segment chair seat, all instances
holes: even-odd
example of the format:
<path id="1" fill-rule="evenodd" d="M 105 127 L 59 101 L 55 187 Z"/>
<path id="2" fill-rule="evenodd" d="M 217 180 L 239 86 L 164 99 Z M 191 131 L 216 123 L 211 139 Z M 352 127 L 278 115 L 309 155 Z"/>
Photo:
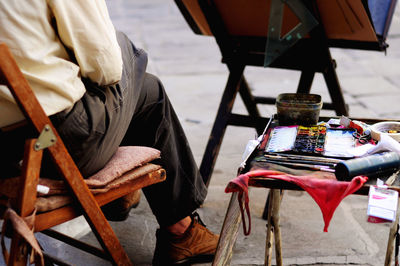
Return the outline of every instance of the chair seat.
<path id="1" fill-rule="evenodd" d="M 99 171 L 85 180 L 86 184 L 91 188 L 96 187 L 103 187 L 122 175 L 131 170 L 143 165 L 156 159 L 160 158 L 160 152 L 156 149 L 148 147 L 140 146 L 123 146 L 119 147 L 117 151 L 108 163 Z"/>
<path id="2" fill-rule="evenodd" d="M 119 147 L 116 153 L 106 165 L 105 167 L 85 180 L 90 190 L 94 195 L 103 194 L 111 190 L 119 188 L 123 185 L 127 186 L 137 178 L 154 173 L 159 174 L 161 179 L 165 174 L 164 170 L 158 165 L 150 163 L 152 161 L 160 157 L 160 152 L 154 148 L 138 146 L 126 146 Z M 38 213 L 46 212 L 63 207 L 73 202 L 73 198 L 69 194 L 68 186 L 64 180 L 44 178 L 39 178 L 39 185 L 46 187 L 49 193 L 45 193 L 38 192 L 38 197 L 35 204 Z M 20 178 L 15 176 L 15 178 L 3 179 L 0 180 L 0 194 L 5 195 L 9 198 L 17 197 L 14 194 L 15 190 L 10 188 L 17 186 Z M 107 200 L 101 206 L 112 200 Z"/>
<path id="3" fill-rule="evenodd" d="M 49 192 L 52 195 L 42 195 L 41 193 L 37 193 L 41 195 L 37 199 L 35 205 L 37 213 L 41 213 L 51 211 L 55 209 L 63 207 L 73 202 L 73 198 L 68 194 L 68 189 L 66 185 L 63 181 L 47 179 L 40 179 L 38 183 L 42 185 L 45 184 L 49 188 Z M 135 168 L 125 173 L 113 180 L 113 181 L 102 187 L 96 187 L 92 188 L 89 186 L 90 191 L 95 195 L 102 194 L 118 188 L 123 185 L 127 185 L 131 183 L 136 179 L 143 176 L 153 173 L 160 173 L 157 171 L 162 169 L 161 166 L 154 164 L 149 163 Z"/>

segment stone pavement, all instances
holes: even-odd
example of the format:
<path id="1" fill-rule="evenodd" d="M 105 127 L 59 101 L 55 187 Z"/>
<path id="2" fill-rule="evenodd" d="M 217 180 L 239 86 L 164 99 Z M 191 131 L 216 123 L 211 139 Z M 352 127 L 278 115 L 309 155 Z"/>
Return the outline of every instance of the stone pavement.
<path id="1" fill-rule="evenodd" d="M 195 35 L 190 29 L 172 0 L 108 0 L 109 11 L 116 28 L 126 33 L 136 45 L 145 49 L 149 54 L 149 72 L 156 74 L 163 82 L 185 130 L 197 162 L 200 163 L 211 129 L 228 74 L 227 68 L 220 62 L 221 54 L 213 38 Z M 327 233 L 323 233 L 323 221 L 318 207 L 307 193 L 291 191 L 285 193 L 281 208 L 281 221 L 284 265 L 383 265 L 389 228 L 388 224 L 375 225 L 366 222 L 367 197 L 350 196 L 343 201 L 335 213 Z M 400 115 L 400 10 L 398 6 L 387 41 L 390 46 L 386 54 L 378 52 L 343 49 L 332 49 L 332 54 L 338 64 L 337 71 L 351 115 L 355 117 L 388 118 L 398 119 Z M 228 127 L 215 167 L 206 201 L 199 211 L 204 221 L 213 232 L 220 231 L 230 196 L 224 193 L 224 189 L 229 180 L 234 177 L 247 141 L 255 137 L 255 131 L 248 128 Z M 125 222 L 112 224 L 123 245 L 135 265 L 150 265 L 154 247 L 157 224 L 143 196 L 139 207 L 131 211 L 129 219 Z M 252 233 L 246 237 L 240 230 L 231 265 L 262 265 L 264 261 L 265 222 L 261 217 L 267 193 L 264 189 L 253 188 L 250 193 L 252 224 Z M 295 71 L 247 67 L 246 74 L 249 84 L 256 95 L 275 96 L 283 92 L 295 92 L 300 74 Z M 103 261 L 42 236 L 44 249 L 55 253 L 76 265 L 109 265 Z M 63 229 L 93 243 L 97 242 L 81 217 Z M 326 86 L 322 78 L 318 73 L 312 87 L 312 93 L 320 93 L 325 101 L 330 101 Z M 271 105 L 261 107 L 263 115 L 269 116 L 275 112 L 275 107 Z M 246 113 L 243 106 L 239 100 L 234 107 L 234 111 Z M 322 111 L 323 115 L 334 115 L 330 112 Z"/>

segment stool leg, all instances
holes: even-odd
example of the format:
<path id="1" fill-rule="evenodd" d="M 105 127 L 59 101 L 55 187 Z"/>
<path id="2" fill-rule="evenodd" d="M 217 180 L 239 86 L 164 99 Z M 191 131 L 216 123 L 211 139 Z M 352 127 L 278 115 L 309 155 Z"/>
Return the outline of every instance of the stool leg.
<path id="1" fill-rule="evenodd" d="M 391 228 L 390 229 L 387 247 L 384 266 L 390 266 L 393 253 L 395 239 L 397 231 L 397 227 L 399 220 L 399 210 L 397 210 L 396 219 Z"/>
<path id="2" fill-rule="evenodd" d="M 265 255 L 265 260 L 264 265 L 269 266 L 271 265 L 272 253 L 272 248 L 273 234 L 274 234 L 273 230 L 272 221 L 273 203 L 274 199 L 272 195 L 273 195 L 273 191 L 276 189 L 271 189 L 268 194 L 268 198 L 267 203 L 268 201 L 267 226 L 267 234 L 266 238 Z"/>
<path id="3" fill-rule="evenodd" d="M 238 203 L 238 192 L 234 192 L 231 197 L 220 234 L 220 237 L 217 248 L 212 265 L 215 266 L 230 265 L 233 254 L 233 248 L 237 238 L 239 231 L 240 224 L 242 220 L 241 217 L 240 205 Z M 243 205 L 243 202 L 239 203 Z"/>
<path id="4" fill-rule="evenodd" d="M 282 266 L 282 261 L 281 242 L 280 221 L 280 197 L 281 195 L 280 190 L 274 189 L 273 194 L 273 204 L 272 208 L 273 208 L 272 218 L 274 230 L 275 244 L 275 251 L 276 263 L 278 266 Z"/>
<path id="5" fill-rule="evenodd" d="M 282 266 L 281 240 L 281 236 L 279 224 L 280 222 L 279 214 L 280 208 L 280 201 L 281 194 L 279 189 L 271 189 L 268 197 L 270 197 L 269 201 L 268 212 L 268 216 L 267 233 L 265 251 L 265 260 L 264 265 L 271 266 L 272 254 L 272 248 L 273 242 L 275 239 L 275 251 L 276 263 L 278 266 Z"/>

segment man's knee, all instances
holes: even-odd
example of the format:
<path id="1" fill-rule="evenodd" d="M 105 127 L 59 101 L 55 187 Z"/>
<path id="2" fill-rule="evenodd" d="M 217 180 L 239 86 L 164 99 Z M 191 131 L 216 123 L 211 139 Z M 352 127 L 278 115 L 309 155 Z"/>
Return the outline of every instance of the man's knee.
<path id="1" fill-rule="evenodd" d="M 166 93 L 164 89 L 164 87 L 160 79 L 156 76 L 152 74 L 148 73 L 146 73 L 143 84 L 143 88 L 146 92 L 149 98 L 158 101 L 162 100 L 166 98 Z"/>

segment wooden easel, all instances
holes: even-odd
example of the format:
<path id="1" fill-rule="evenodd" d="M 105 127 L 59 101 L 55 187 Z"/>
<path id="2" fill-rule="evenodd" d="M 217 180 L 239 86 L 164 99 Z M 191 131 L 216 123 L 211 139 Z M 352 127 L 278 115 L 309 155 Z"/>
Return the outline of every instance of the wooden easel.
<path id="1" fill-rule="evenodd" d="M 268 119 L 261 116 L 257 104 L 275 104 L 275 98 L 269 97 L 254 96 L 251 91 L 243 74 L 246 66 L 264 66 L 265 49 L 268 36 L 253 36 L 232 34 L 232 21 L 227 25 L 224 19 L 229 13 L 231 7 L 222 0 L 175 0 L 186 20 L 196 34 L 213 35 L 220 49 L 222 56 L 222 62 L 226 64 L 229 70 L 229 76 L 219 106 L 212 130 L 200 166 L 200 171 L 206 184 L 209 185 L 212 173 L 227 126 L 229 125 L 255 128 L 260 135 Z M 333 103 L 324 103 L 324 109 L 330 109 L 335 111 L 337 115 L 348 115 L 348 108 L 345 102 L 336 72 L 336 61 L 332 58 L 329 48 L 334 47 L 376 50 L 383 50 L 387 47 L 383 42 L 379 42 L 375 35 L 365 41 L 334 39 L 328 38 L 323 25 L 316 0 L 303 0 L 303 2 L 320 23 L 310 32 L 308 38 L 301 39 L 292 47 L 272 63 L 269 67 L 296 70 L 301 71 L 301 76 L 296 91 L 300 93 L 310 93 L 312 83 L 316 73 L 322 73 Z M 238 92 L 247 110 L 249 115 L 234 114 L 232 110 Z M 257 24 L 253 21 L 249 21 L 250 28 Z M 268 19 L 268 14 L 265 14 L 265 19 Z"/>

